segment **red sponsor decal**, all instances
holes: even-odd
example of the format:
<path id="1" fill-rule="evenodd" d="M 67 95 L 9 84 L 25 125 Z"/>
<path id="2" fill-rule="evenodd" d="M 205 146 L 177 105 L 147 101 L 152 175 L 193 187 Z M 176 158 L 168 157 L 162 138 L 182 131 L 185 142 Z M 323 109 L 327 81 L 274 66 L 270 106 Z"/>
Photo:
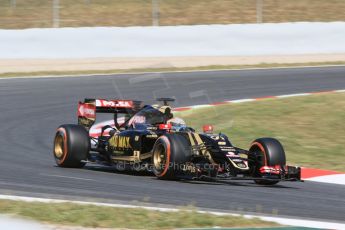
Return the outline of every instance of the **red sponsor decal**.
<path id="1" fill-rule="evenodd" d="M 89 104 L 79 103 L 78 108 L 78 117 L 79 117 L 95 118 L 96 116 L 96 109 L 95 105 L 91 104 Z"/>
<path id="2" fill-rule="evenodd" d="M 159 124 L 159 129 L 162 130 L 170 130 L 172 127 L 172 125 L 170 124 Z"/>
<path id="3" fill-rule="evenodd" d="M 99 107 L 116 108 L 132 108 L 133 106 L 133 101 L 127 100 L 107 100 L 100 99 L 96 100 L 96 106 Z"/>
<path id="4" fill-rule="evenodd" d="M 274 166 L 264 166 L 260 168 L 260 173 L 265 174 L 265 173 L 274 174 L 280 174 L 281 170 L 281 167 L 278 165 Z"/>

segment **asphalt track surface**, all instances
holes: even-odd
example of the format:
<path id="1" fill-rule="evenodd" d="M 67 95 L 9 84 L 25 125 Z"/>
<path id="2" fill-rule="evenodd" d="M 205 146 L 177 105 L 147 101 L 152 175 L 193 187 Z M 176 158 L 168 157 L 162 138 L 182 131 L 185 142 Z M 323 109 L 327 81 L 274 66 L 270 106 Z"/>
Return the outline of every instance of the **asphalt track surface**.
<path id="1" fill-rule="evenodd" d="M 211 103 L 227 100 L 317 91 L 341 89 L 345 89 L 345 67 L 328 67 L 326 68 L 303 68 L 260 70 L 222 71 L 179 73 L 125 75 L 61 78 L 17 79 L 0 80 L 0 104 L 1 108 L 0 119 L 1 124 L 0 135 L 0 193 L 5 194 L 81 200 L 127 203 L 147 202 L 151 205 L 176 205 L 181 206 L 192 204 L 200 208 L 237 212 L 254 212 L 315 219 L 344 221 L 345 211 L 345 187 L 341 185 L 326 184 L 314 182 L 296 183 L 287 182 L 271 187 L 259 186 L 250 181 L 242 182 L 213 183 L 189 181 L 161 181 L 150 175 L 127 173 L 116 173 L 113 169 L 94 166 L 89 166 L 83 169 L 68 169 L 56 167 L 52 154 L 53 139 L 56 128 L 62 123 L 75 123 L 77 102 L 85 97 L 106 98 L 127 98 L 143 100 L 149 103 L 154 102 L 154 97 L 177 97 L 176 106 L 182 106 Z"/>

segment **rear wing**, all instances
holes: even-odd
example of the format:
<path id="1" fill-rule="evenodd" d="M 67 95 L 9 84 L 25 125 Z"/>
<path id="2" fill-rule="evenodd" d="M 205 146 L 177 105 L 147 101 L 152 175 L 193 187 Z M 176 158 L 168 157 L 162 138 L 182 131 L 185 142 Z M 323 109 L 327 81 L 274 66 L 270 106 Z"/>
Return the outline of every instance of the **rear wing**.
<path id="1" fill-rule="evenodd" d="M 84 102 L 79 102 L 77 114 L 78 118 L 78 124 L 83 126 L 89 130 L 95 122 L 97 113 L 110 113 L 114 114 L 114 122 L 117 126 L 117 115 L 118 113 L 131 115 L 141 109 L 142 105 L 141 101 L 126 100 L 122 100 L 112 99 L 111 100 L 105 99 L 85 99 Z"/>

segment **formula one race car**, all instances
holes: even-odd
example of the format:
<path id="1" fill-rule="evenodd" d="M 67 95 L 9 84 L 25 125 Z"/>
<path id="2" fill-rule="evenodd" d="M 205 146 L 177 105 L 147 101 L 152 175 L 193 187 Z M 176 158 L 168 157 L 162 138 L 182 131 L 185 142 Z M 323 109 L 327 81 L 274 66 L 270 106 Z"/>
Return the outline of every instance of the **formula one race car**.
<path id="1" fill-rule="evenodd" d="M 161 105 L 142 105 L 141 101 L 121 100 L 87 99 L 83 102 L 79 102 L 78 111 L 78 125 L 68 124 L 60 126 L 57 130 L 54 142 L 54 155 L 57 165 L 61 167 L 73 167 L 78 168 L 82 167 L 87 163 L 93 163 L 114 166 L 119 169 L 146 170 L 153 172 L 155 176 L 161 179 L 189 179 L 222 180 L 254 180 L 256 184 L 272 185 L 282 181 L 301 181 L 301 168 L 287 165 L 284 150 L 280 142 L 273 138 L 259 138 L 252 142 L 248 151 L 234 146 L 225 134 L 215 134 L 211 125 L 203 126 L 203 133 L 198 133 L 192 128 L 187 126 L 182 119 L 174 117 L 170 106 L 168 104 L 174 99 L 160 98 Z M 90 129 L 95 123 L 97 113 L 110 113 L 114 115 L 113 124 L 100 127 L 100 133 L 95 136 L 90 134 Z"/>

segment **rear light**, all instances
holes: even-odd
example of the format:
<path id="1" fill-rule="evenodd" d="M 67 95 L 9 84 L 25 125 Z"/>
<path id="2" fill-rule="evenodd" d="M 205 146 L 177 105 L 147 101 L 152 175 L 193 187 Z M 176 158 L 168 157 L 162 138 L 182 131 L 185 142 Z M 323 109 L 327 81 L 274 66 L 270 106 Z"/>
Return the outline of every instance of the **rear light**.
<path id="1" fill-rule="evenodd" d="M 172 126 L 171 124 L 159 124 L 159 127 L 157 127 L 161 130 L 169 130 L 173 127 Z"/>
<path id="2" fill-rule="evenodd" d="M 214 129 L 212 125 L 204 125 L 203 128 L 203 132 L 206 133 L 213 133 L 213 131 Z"/>

